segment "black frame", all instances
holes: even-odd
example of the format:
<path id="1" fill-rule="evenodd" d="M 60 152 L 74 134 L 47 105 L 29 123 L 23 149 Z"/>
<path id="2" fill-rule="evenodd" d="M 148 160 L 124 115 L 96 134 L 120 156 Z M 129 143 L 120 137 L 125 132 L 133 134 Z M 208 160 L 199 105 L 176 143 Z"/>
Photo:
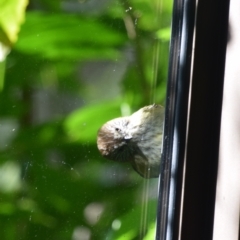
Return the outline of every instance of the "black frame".
<path id="1" fill-rule="evenodd" d="M 159 201 L 156 240 L 173 240 L 177 239 L 192 240 L 212 239 L 213 229 L 218 159 L 220 130 L 225 60 L 228 30 L 229 0 L 201 0 L 197 2 L 193 0 L 174 0 L 172 35 L 171 43 L 169 72 L 164 133 L 164 137 L 159 194 Z M 193 42 L 195 51 L 192 53 Z M 193 37 L 195 28 L 195 38 Z"/>

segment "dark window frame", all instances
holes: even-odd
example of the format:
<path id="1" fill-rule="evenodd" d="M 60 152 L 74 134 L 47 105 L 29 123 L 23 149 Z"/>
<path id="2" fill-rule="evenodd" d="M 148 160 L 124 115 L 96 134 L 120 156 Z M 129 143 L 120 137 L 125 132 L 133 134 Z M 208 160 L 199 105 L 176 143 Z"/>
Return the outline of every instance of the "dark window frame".
<path id="1" fill-rule="evenodd" d="M 222 100 L 226 49 L 228 33 L 229 0 L 218 0 L 213 1 L 203 0 L 196 1 L 188 0 L 175 0 L 173 10 L 172 36 L 171 40 L 169 69 L 163 149 L 159 193 L 159 201 L 156 239 L 166 240 L 181 239 L 188 240 L 212 239 L 213 231 L 215 201 L 219 146 Z"/>

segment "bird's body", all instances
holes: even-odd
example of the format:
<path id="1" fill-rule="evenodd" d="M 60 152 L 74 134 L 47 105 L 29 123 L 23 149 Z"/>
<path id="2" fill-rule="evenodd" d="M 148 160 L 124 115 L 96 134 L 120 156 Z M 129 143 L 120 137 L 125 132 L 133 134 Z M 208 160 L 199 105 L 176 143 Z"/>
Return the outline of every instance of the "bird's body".
<path id="1" fill-rule="evenodd" d="M 135 170 L 142 176 L 146 178 L 159 177 L 162 139 L 163 124 L 164 108 L 159 105 L 154 104 L 154 105 L 147 106 L 142 108 L 130 116 L 118 118 L 112 120 L 104 124 L 99 130 L 97 142 L 99 150 L 103 156 L 109 159 L 122 162 L 130 162 Z"/>

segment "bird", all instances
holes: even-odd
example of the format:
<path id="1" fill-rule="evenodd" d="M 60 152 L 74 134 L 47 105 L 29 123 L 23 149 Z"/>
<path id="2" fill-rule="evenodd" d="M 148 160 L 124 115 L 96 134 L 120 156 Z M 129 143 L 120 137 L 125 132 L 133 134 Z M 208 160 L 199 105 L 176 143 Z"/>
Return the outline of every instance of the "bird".
<path id="1" fill-rule="evenodd" d="M 108 159 L 119 162 L 129 162 L 137 173 L 144 178 L 155 178 L 159 177 L 160 171 L 160 166 L 162 142 L 164 115 L 165 110 L 161 105 L 153 104 L 152 105 L 146 106 L 133 113 L 132 115 L 123 117 L 116 118 L 107 122 L 98 130 L 97 137 L 97 147 L 102 156 Z"/>

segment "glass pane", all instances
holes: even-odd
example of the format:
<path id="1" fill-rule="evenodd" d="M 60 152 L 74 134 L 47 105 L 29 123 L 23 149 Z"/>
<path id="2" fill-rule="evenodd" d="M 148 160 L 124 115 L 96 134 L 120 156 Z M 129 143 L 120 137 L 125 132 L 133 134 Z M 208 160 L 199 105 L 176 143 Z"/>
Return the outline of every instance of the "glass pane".
<path id="1" fill-rule="evenodd" d="M 155 233 L 158 185 L 158 167 L 160 160 L 160 146 L 164 112 L 164 107 L 168 62 L 172 1 L 164 0 L 112 0 L 61 1 L 31 0 L 26 11 L 23 3 L 21 17 L 6 16 L 3 22 L 15 19 L 20 31 L 16 41 L 10 37 L 10 26 L 5 26 L 9 31 L 1 28 L 5 35 L 0 35 L 0 39 L 11 51 L 6 60 L 4 83 L 1 79 L 0 106 L 0 206 L 1 239 L 45 239 L 154 239 Z M 131 158 L 122 156 L 120 160 L 104 155 L 112 160 L 105 159 L 97 147 L 98 130 L 107 122 L 115 118 L 129 116 L 140 109 L 142 110 L 129 118 L 132 129 L 137 129 L 136 125 L 147 126 L 158 126 L 149 137 L 149 128 L 145 127 L 137 140 L 141 146 L 136 155 L 136 145 L 132 145 L 133 132 L 124 133 L 124 143 L 129 145 Z M 142 167 L 141 163 L 133 163 L 132 159 L 139 160 L 149 158 L 153 152 L 150 146 L 143 145 L 153 142 L 157 135 L 159 147 L 157 151 L 156 166 Z M 8 1 L 5 8 L 20 9 L 14 1 Z M 140 118 L 145 120 L 145 112 L 149 112 L 146 124 L 139 123 Z M 119 135 L 123 128 L 114 129 Z"/>

